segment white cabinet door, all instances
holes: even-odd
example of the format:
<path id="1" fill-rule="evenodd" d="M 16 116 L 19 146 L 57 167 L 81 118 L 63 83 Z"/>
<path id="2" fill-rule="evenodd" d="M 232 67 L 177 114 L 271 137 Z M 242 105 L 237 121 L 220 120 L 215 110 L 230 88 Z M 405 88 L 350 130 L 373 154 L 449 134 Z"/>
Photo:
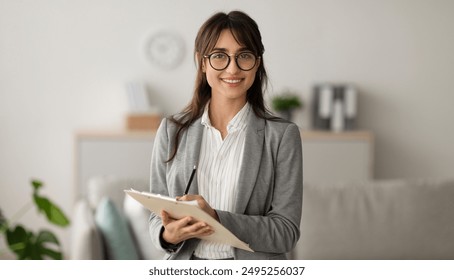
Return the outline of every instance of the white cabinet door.
<path id="1" fill-rule="evenodd" d="M 311 183 L 321 183 L 340 182 L 360 180 L 362 181 L 372 179 L 373 175 L 373 142 L 372 135 L 367 132 L 320 133 L 308 132 L 306 135 L 303 131 L 303 170 L 304 182 Z"/>
<path id="2" fill-rule="evenodd" d="M 76 198 L 79 198 L 85 194 L 85 189 L 87 182 L 90 177 L 103 175 L 110 176 L 117 176 L 125 178 L 149 178 L 150 174 L 150 167 L 153 144 L 153 135 L 149 134 L 129 134 L 82 134 L 78 135 L 76 143 Z"/>

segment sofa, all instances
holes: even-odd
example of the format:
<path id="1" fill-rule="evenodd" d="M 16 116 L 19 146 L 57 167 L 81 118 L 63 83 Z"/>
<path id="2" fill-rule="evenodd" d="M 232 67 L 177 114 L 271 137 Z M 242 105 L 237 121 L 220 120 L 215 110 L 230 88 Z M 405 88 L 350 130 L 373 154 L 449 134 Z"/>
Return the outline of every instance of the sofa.
<path id="1" fill-rule="evenodd" d="M 289 255 L 291 259 L 318 260 L 398 260 L 402 259 L 425 260 L 454 259 L 454 179 L 380 180 L 359 182 L 313 183 L 305 183 L 303 193 L 303 210 L 301 224 L 301 237 L 295 248 Z M 86 196 L 77 201 L 74 209 L 71 233 L 71 259 L 160 259 L 164 256 L 154 248 L 148 235 L 148 211 L 137 202 L 124 194 L 124 189 L 148 190 L 147 179 L 118 178 L 113 176 L 97 176 L 89 180 L 86 190 Z"/>
<path id="2" fill-rule="evenodd" d="M 132 188 L 139 191 L 148 191 L 149 187 L 147 179 L 123 178 L 112 176 L 95 176 L 88 180 L 83 197 L 77 200 L 74 206 L 70 238 L 70 247 L 69 258 L 75 260 L 134 259 L 161 259 L 165 256 L 154 248 L 148 233 L 148 225 L 149 211 L 131 197 L 125 194 L 124 190 Z"/>

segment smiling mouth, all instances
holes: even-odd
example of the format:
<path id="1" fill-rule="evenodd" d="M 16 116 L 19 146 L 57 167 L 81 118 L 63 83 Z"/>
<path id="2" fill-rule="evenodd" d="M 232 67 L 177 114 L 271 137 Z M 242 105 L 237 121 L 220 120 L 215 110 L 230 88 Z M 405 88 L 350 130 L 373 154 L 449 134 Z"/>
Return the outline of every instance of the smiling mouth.
<path id="1" fill-rule="evenodd" d="M 238 83 L 242 81 L 242 79 L 222 79 L 223 81 L 230 84 L 234 84 Z"/>

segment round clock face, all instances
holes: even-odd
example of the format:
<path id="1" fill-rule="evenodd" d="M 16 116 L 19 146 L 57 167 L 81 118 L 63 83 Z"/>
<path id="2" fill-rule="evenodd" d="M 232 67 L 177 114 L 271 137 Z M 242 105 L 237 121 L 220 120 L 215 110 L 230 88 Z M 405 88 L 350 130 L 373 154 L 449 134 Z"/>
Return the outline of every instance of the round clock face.
<path id="1" fill-rule="evenodd" d="M 181 62 L 184 56 L 184 41 L 180 36 L 175 33 L 161 31 L 151 36 L 147 42 L 145 51 L 151 63 L 165 69 L 172 69 L 178 66 Z"/>

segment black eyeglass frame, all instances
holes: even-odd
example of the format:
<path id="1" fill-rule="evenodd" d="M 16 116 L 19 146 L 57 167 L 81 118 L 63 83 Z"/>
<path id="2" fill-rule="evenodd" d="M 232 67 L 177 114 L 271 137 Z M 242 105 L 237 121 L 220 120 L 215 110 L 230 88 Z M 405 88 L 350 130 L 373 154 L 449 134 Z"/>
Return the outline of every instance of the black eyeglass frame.
<path id="1" fill-rule="evenodd" d="M 238 68 L 243 71 L 249 71 L 253 69 L 257 64 L 260 58 L 260 56 L 258 56 L 254 53 L 250 51 L 243 51 L 236 54 L 230 55 L 225 52 L 219 51 L 217 51 L 207 55 L 202 56 L 205 58 L 208 58 L 210 65 L 214 70 L 218 71 L 222 71 L 226 69 L 230 65 L 232 55 L 235 59 L 235 62 Z M 253 55 L 255 57 L 255 61 L 253 66 L 252 67 L 248 69 L 244 69 L 240 66 L 238 62 L 238 58 L 241 54 L 245 54 L 245 53 Z M 215 55 L 216 54 L 224 54 L 228 57 L 228 61 L 225 67 L 223 68 L 215 68 L 212 64 L 211 60 L 211 56 Z"/>

